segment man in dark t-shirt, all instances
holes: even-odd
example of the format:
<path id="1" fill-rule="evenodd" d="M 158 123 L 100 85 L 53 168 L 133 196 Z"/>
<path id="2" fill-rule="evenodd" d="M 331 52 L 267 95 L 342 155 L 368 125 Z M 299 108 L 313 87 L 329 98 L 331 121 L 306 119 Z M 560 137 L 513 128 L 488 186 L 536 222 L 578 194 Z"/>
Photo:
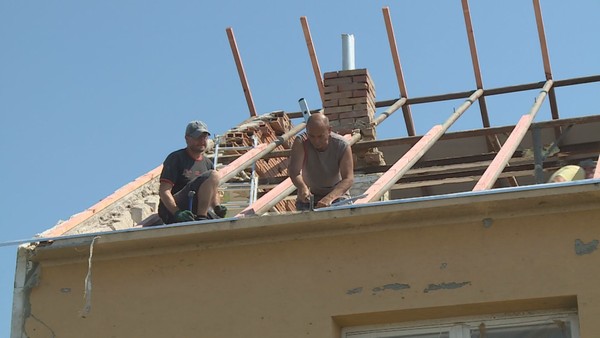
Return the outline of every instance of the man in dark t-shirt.
<path id="1" fill-rule="evenodd" d="M 220 178 L 212 163 L 204 154 L 210 134 L 206 125 L 201 121 L 191 121 L 186 128 L 185 138 L 187 146 L 168 155 L 164 162 L 160 178 L 159 194 L 160 198 L 159 215 L 165 224 L 205 219 L 209 218 L 209 212 L 213 209 L 224 216 L 223 208 L 219 204 L 218 186 Z M 210 214 L 214 218 L 214 212 Z"/>

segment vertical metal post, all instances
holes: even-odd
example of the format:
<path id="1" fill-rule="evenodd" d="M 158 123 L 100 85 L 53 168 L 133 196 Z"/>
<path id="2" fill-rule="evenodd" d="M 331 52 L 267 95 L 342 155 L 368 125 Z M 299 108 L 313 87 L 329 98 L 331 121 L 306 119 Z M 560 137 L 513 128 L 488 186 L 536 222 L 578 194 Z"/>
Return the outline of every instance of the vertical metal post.
<path id="1" fill-rule="evenodd" d="M 542 151 L 541 132 L 538 127 L 533 127 L 532 130 L 533 147 L 534 155 L 534 171 L 536 184 L 544 183 L 543 164 L 544 157 Z"/>
<path id="2" fill-rule="evenodd" d="M 256 201 L 257 197 L 257 190 L 258 185 L 257 178 L 257 174 L 255 169 L 256 167 L 256 161 L 252 163 L 251 181 L 250 188 L 249 205 L 251 205 Z M 257 135 L 253 135 L 253 146 L 256 148 L 258 144 L 258 140 L 256 136 Z"/>
<path id="3" fill-rule="evenodd" d="M 217 168 L 218 161 L 220 142 L 220 137 L 219 135 L 215 135 L 215 144 L 213 160 L 213 166 L 216 171 Z"/>

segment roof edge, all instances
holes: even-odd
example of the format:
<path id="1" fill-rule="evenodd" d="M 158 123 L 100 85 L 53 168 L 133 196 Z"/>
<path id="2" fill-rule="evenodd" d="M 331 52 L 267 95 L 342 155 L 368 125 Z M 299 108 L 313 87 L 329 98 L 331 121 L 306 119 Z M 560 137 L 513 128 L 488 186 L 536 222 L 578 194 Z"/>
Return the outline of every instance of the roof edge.
<path id="1" fill-rule="evenodd" d="M 38 235 L 40 237 L 56 237 L 62 235 L 109 206 L 118 200 L 126 196 L 130 193 L 141 187 L 155 178 L 161 173 L 162 168 L 162 164 L 147 173 L 137 178 L 133 181 L 120 188 L 113 193 L 87 209 L 70 217 L 67 221 L 62 222 L 47 230 Z"/>

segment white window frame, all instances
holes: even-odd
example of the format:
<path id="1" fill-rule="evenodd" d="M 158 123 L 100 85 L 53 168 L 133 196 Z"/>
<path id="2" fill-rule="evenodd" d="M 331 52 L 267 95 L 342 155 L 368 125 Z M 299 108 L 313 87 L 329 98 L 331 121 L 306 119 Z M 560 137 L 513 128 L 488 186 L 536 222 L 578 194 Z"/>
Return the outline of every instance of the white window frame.
<path id="1" fill-rule="evenodd" d="M 580 338 L 578 317 L 576 311 L 542 311 L 538 312 L 526 312 L 509 314 L 451 318 L 446 319 L 383 325 L 377 325 L 343 328 L 341 338 L 364 338 L 411 337 L 411 335 L 426 334 L 441 334 L 447 333 L 448 335 L 439 337 L 460 338 L 471 338 L 471 330 L 477 330 L 480 324 L 484 323 L 487 329 L 507 327 L 529 326 L 543 324 L 553 323 L 557 320 L 569 322 L 571 331 L 571 338 Z"/>

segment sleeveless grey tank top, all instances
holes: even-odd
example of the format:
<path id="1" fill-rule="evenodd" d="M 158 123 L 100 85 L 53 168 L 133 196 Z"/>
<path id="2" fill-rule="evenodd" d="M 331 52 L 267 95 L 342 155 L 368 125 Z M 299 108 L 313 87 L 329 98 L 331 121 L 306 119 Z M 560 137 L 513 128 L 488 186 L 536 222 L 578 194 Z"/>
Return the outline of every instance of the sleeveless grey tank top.
<path id="1" fill-rule="evenodd" d="M 303 163 L 302 174 L 303 178 L 313 194 L 320 196 L 324 196 L 330 193 L 337 184 L 341 181 L 340 168 L 340 162 L 346 149 L 349 145 L 340 135 L 332 132 L 330 135 L 328 147 L 325 151 L 321 152 L 317 151 L 312 145 L 305 134 L 301 134 L 305 157 Z M 342 196 L 349 197 L 349 193 L 347 192 Z"/>

